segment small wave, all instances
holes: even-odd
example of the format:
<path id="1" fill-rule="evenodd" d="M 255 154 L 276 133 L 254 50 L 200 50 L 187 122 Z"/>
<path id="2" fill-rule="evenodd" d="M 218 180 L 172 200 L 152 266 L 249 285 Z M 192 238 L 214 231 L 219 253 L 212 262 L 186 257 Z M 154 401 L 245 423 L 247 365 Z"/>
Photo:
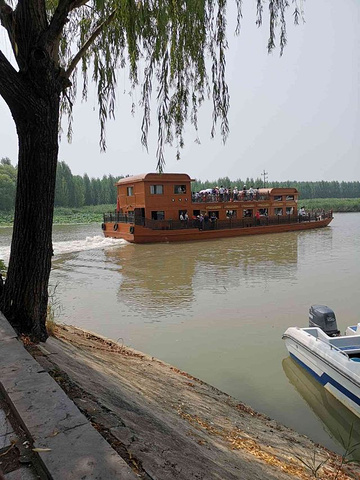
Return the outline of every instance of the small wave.
<path id="1" fill-rule="evenodd" d="M 124 245 L 128 244 L 125 240 L 119 239 L 106 238 L 102 236 L 98 235 L 92 237 L 88 237 L 84 240 L 57 242 L 53 243 L 54 253 L 55 256 L 64 254 L 89 250 Z"/>
<path id="2" fill-rule="evenodd" d="M 128 244 L 128 242 L 122 239 L 117 239 L 107 238 L 97 235 L 92 237 L 88 237 L 84 240 L 77 240 L 57 242 L 53 242 L 54 256 L 60 256 L 69 253 L 85 251 L 95 249 L 99 249 L 112 247 L 116 247 Z M 8 264 L 10 253 L 10 246 L 2 246 L 0 249 L 0 258 L 7 264 Z"/>
<path id="3" fill-rule="evenodd" d="M 6 265 L 8 264 L 10 252 L 10 247 L 8 246 L 3 246 L 1 247 L 0 248 L 0 259 L 3 260 Z"/>

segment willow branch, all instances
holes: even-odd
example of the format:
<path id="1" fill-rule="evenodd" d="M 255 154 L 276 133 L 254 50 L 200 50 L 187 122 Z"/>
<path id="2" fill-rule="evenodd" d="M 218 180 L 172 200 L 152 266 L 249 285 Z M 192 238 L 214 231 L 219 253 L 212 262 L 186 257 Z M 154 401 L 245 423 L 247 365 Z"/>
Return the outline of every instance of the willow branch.
<path id="1" fill-rule="evenodd" d="M 61 34 L 63 27 L 67 20 L 67 16 L 70 10 L 71 0 L 60 0 L 56 9 L 53 15 L 48 29 L 46 33 L 46 37 L 45 41 L 50 43 Z"/>
<path id="2" fill-rule="evenodd" d="M 71 62 L 68 68 L 65 73 L 66 78 L 70 78 L 71 75 L 79 62 L 85 54 L 86 52 L 94 42 L 96 38 L 100 35 L 105 27 L 110 24 L 114 17 L 116 12 L 116 9 L 111 12 L 111 13 L 104 22 L 99 25 L 80 49 Z"/>

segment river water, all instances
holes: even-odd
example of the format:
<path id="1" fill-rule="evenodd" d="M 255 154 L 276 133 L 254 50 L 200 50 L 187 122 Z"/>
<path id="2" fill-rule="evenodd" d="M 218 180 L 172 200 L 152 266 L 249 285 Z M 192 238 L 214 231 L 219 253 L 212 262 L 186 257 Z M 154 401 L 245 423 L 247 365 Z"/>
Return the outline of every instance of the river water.
<path id="1" fill-rule="evenodd" d="M 313 304 L 325 304 L 336 312 L 339 330 L 344 331 L 346 326 L 360 321 L 359 287 L 360 283 L 360 213 L 336 214 L 331 225 L 325 229 L 200 242 L 155 245 L 133 245 L 121 240 L 104 239 L 99 224 L 55 226 L 53 237 L 55 253 L 51 278 L 54 308 L 60 323 L 72 324 L 104 335 L 174 365 L 230 394 L 241 401 L 342 454 L 342 440 L 354 425 L 352 441 L 360 441 L 360 422 L 297 367 L 289 357 L 281 336 L 288 326 L 308 326 L 308 308 Z M 0 228 L 0 258 L 8 261 L 11 228 Z"/>

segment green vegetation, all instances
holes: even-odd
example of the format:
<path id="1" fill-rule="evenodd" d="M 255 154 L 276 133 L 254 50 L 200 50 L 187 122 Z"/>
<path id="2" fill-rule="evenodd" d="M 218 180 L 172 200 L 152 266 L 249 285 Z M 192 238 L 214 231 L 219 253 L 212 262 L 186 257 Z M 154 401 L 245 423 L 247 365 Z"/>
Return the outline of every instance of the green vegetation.
<path id="1" fill-rule="evenodd" d="M 326 211 L 331 210 L 335 212 L 360 212 L 360 198 L 355 199 L 351 198 L 345 198 L 341 199 L 335 198 L 320 198 L 316 199 L 307 199 L 301 200 L 303 206 L 304 205 L 306 210 L 314 210 L 325 209 Z"/>
<path id="2" fill-rule="evenodd" d="M 117 193 L 115 183 L 124 176 L 115 177 L 111 175 L 105 175 L 101 178 L 89 178 L 87 174 L 83 176 L 73 175 L 69 167 L 65 162 L 61 161 L 57 167 L 54 224 L 100 222 L 102 218 L 102 212 L 114 211 L 117 200 Z M 303 182 L 288 181 L 284 182 L 267 182 L 267 187 L 296 187 L 300 193 L 301 202 L 308 210 L 317 209 L 333 210 L 337 212 L 360 211 L 360 181 L 348 182 Z M 11 161 L 7 158 L 2 158 L 0 164 L 0 225 L 11 225 L 13 221 L 17 168 L 11 165 Z M 192 183 L 192 190 L 197 191 L 222 185 L 229 187 L 237 186 L 241 189 L 244 184 L 248 186 L 263 186 L 263 180 L 251 178 L 232 180 L 225 176 L 212 182 L 196 180 Z"/>
<path id="3" fill-rule="evenodd" d="M 3 276 L 1 277 L 6 277 L 6 273 L 7 269 L 5 264 L 3 260 L 1 258 L 0 260 L 0 277 Z"/>
<path id="4" fill-rule="evenodd" d="M 93 223 L 101 223 L 103 218 L 103 213 L 110 212 L 115 210 L 116 206 L 115 204 L 104 204 L 102 205 L 90 206 L 75 208 L 64 208 L 66 207 L 55 208 L 54 213 L 54 224 L 78 224 L 82 223 L 86 224 Z"/>
<path id="5" fill-rule="evenodd" d="M 74 208 L 56 207 L 54 211 L 54 217 L 53 224 L 78 224 L 101 223 L 103 219 L 103 213 L 113 212 L 116 208 L 116 204 L 102 204 L 102 205 L 78 207 L 79 208 Z M 11 226 L 13 222 L 13 212 L 0 212 L 0 226 Z"/>
<path id="6" fill-rule="evenodd" d="M 71 170 L 65 162 L 59 162 L 57 169 L 54 224 L 78 224 L 101 223 L 103 213 L 115 210 L 117 193 L 115 184 L 122 176 L 117 177 L 103 175 L 102 179 L 90 178 L 85 173 L 83 177 L 72 175 Z M 301 194 L 301 203 L 308 210 L 331 209 L 335 212 L 360 212 L 360 182 L 268 182 L 267 187 L 296 187 Z M 2 158 L 0 162 L 0 226 L 12 225 L 14 217 L 14 207 L 17 171 L 17 167 L 12 166 L 9 158 Z M 249 178 L 245 180 L 239 179 L 232 181 L 227 176 L 211 182 L 207 181 L 203 182 L 196 180 L 192 185 L 192 190 L 196 191 L 221 185 L 241 188 L 244 184 L 248 186 L 262 186 L 262 180 Z"/>

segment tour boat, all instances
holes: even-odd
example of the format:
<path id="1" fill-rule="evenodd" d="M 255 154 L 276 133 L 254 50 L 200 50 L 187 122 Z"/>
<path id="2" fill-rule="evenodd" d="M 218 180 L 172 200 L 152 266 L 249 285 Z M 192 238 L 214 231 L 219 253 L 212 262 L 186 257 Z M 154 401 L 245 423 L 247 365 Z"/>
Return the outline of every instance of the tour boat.
<path id="1" fill-rule="evenodd" d="M 311 306 L 309 317 L 311 324 L 320 324 L 320 326 L 312 326 L 305 328 L 289 327 L 283 335 L 287 349 L 290 355 L 337 399 L 347 407 L 351 412 L 360 418 L 360 335 L 338 335 L 335 316 L 329 307 L 319 305 Z M 329 329 L 326 333 L 322 327 L 324 323 L 329 323 Z M 319 317 L 321 322 L 316 322 Z"/>
<path id="2" fill-rule="evenodd" d="M 230 192 L 222 186 L 197 192 L 191 192 L 191 177 L 186 174 L 164 173 L 149 173 L 123 178 L 116 183 L 117 191 L 117 206 L 114 212 L 104 214 L 102 229 L 106 237 L 119 238 L 135 243 L 187 241 L 211 239 L 226 237 L 304 230 L 326 227 L 332 220 L 332 212 L 306 213 L 303 208 L 298 210 L 298 191 L 294 188 L 254 188 L 250 186 L 235 188 Z"/>

